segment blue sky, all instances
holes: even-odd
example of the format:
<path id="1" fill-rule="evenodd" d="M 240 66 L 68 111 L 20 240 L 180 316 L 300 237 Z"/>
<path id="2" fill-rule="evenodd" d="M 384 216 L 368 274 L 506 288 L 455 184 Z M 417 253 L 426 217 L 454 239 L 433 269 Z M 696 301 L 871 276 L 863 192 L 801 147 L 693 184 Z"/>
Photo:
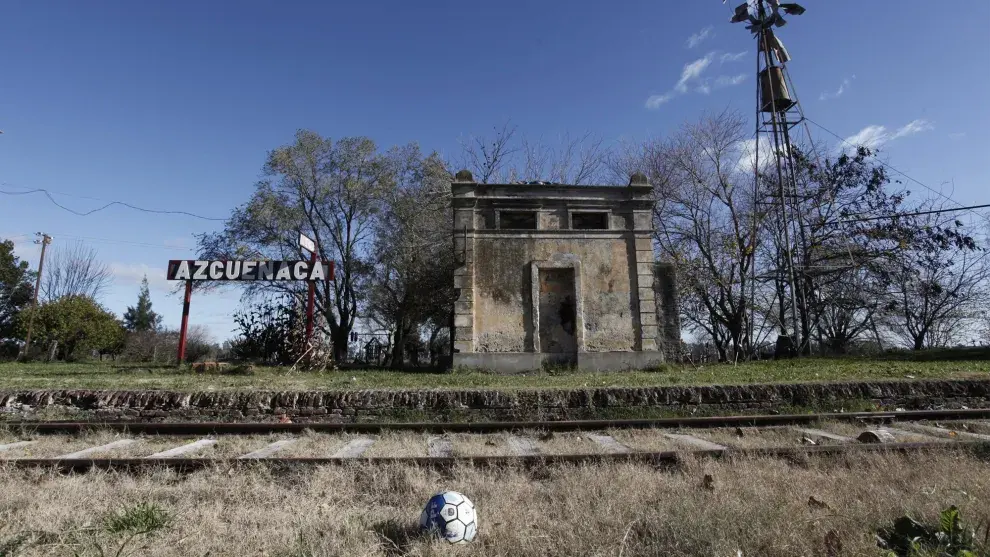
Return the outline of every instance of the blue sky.
<path id="1" fill-rule="evenodd" d="M 592 132 L 612 141 L 662 136 L 704 112 L 735 108 L 749 116 L 754 107 L 753 40 L 744 27 L 727 23 L 733 8 L 716 0 L 595 2 L 588 0 L 529 2 L 239 2 L 11 1 L 0 7 L 0 190 L 47 188 L 61 204 L 84 212 L 113 199 L 155 209 L 185 210 L 221 219 L 249 197 L 268 149 L 290 142 L 295 129 L 305 127 L 331 137 L 367 134 L 384 147 L 414 141 L 449 155 L 458 152 L 458 140 L 510 121 L 530 137 Z M 881 143 L 892 166 L 964 204 L 990 203 L 990 110 L 985 101 L 990 85 L 990 1 L 955 1 L 949 9 L 919 0 L 873 2 L 805 0 L 806 12 L 778 32 L 794 60 L 788 65 L 807 116 L 840 135 Z M 102 302 L 118 314 L 135 301 L 141 275 L 149 274 L 155 306 L 170 327 L 179 325 L 180 299 L 169 296 L 163 270 L 168 259 L 192 257 L 192 233 L 210 231 L 220 223 L 173 215 L 152 215 L 117 206 L 86 217 L 72 216 L 38 194 L 0 197 L 0 237 L 16 239 L 18 253 L 36 264 L 37 250 L 29 236 L 42 229 L 63 243 L 83 238 L 116 272 L 115 286 Z M 219 340 L 230 336 L 236 292 L 194 298 L 190 322 L 207 326 Z M 908 182 L 918 196 L 928 192 Z"/>

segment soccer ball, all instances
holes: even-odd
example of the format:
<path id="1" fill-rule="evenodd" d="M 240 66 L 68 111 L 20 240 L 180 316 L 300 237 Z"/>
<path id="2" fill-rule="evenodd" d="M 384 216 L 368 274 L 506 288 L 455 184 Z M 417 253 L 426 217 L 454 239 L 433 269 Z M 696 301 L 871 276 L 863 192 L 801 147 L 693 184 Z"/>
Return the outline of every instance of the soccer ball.
<path id="1" fill-rule="evenodd" d="M 420 521 L 420 528 L 434 535 L 441 536 L 452 544 L 461 544 L 473 541 L 477 533 L 477 519 L 474 504 L 461 493 L 453 491 L 447 491 L 435 495 L 430 498 L 421 514 Z"/>

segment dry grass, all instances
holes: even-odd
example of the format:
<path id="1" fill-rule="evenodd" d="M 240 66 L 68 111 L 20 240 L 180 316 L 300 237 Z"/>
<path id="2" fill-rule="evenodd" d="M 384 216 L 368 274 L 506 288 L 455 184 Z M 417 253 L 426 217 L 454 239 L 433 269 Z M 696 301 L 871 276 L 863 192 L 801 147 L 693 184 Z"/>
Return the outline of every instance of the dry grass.
<path id="1" fill-rule="evenodd" d="M 950 429 L 954 429 L 960 431 L 967 431 L 980 434 L 990 435 L 990 421 L 984 421 L 968 420 L 970 421 L 939 422 L 939 425 Z M 935 422 L 924 422 L 930 425 L 935 425 Z"/>
<path id="2" fill-rule="evenodd" d="M 662 436 L 661 433 L 673 431 L 672 430 L 662 429 L 631 429 L 627 430 L 613 430 L 606 432 L 610 435 L 617 441 L 635 451 L 654 452 L 659 452 L 675 450 L 680 448 L 677 443 L 670 439 Z"/>
<path id="3" fill-rule="evenodd" d="M 559 432 L 551 435 L 538 433 L 530 436 L 536 440 L 537 446 L 543 454 L 601 454 L 608 453 L 608 450 L 588 437 L 583 432 Z"/>
<path id="4" fill-rule="evenodd" d="M 29 548 L 23 555 L 73 555 L 65 533 L 89 525 L 121 505 L 151 501 L 177 516 L 171 528 L 147 541 L 137 554 L 153 556 L 326 555 L 498 555 L 502 556 L 591 555 L 609 556 L 698 555 L 781 557 L 824 555 L 824 534 L 835 529 L 843 543 L 842 555 L 878 555 L 872 532 L 906 512 L 931 522 L 942 508 L 956 504 L 970 523 L 990 520 L 990 464 L 965 455 L 864 455 L 794 464 L 775 459 L 744 459 L 733 463 L 687 460 L 678 471 L 658 471 L 642 465 L 623 464 L 552 467 L 529 472 L 519 469 L 478 470 L 464 467 L 445 473 L 404 466 L 374 468 L 364 464 L 342 467 L 305 468 L 282 476 L 262 468 L 233 473 L 218 469 L 181 476 L 165 471 L 136 476 L 107 473 L 67 476 L 39 471 L 0 470 L 0 541 L 29 530 L 47 532 L 47 544 Z M 416 537 L 414 528 L 421 505 L 437 490 L 454 488 L 467 494 L 479 507 L 480 537 L 477 543 L 457 551 Z M 714 489 L 701 487 L 706 473 L 714 477 Z M 829 507 L 808 506 L 811 495 Z"/>
<path id="5" fill-rule="evenodd" d="M 685 430 L 677 432 L 686 434 L 731 448 L 758 448 L 796 446 L 800 444 L 801 435 L 792 429 L 787 427 L 751 428 L 753 427 L 739 428 L 725 428 Z"/>
<path id="6" fill-rule="evenodd" d="M 428 440 L 430 435 L 422 434 L 387 432 L 376 436 L 376 442 L 366 450 L 362 456 L 369 457 L 427 457 Z"/>
<path id="7" fill-rule="evenodd" d="M 904 434 L 891 432 L 897 442 L 925 442 L 948 441 L 949 439 L 934 435 L 930 436 L 920 432 L 914 432 L 903 426 L 896 423 L 887 425 L 883 424 L 860 424 L 845 422 L 829 422 L 824 424 L 808 427 L 814 427 L 822 430 L 856 439 L 862 433 L 871 429 L 886 429 L 889 427 L 904 431 Z"/>
<path id="8" fill-rule="evenodd" d="M 75 436 L 43 436 L 27 434 L 16 436 L 17 440 L 36 441 L 34 444 L 6 451 L 0 452 L 0 458 L 50 458 L 101 445 L 126 438 L 123 434 L 106 431 L 94 431 Z"/>
<path id="9" fill-rule="evenodd" d="M 448 435 L 452 443 L 453 456 L 494 456 L 512 454 L 507 443 L 505 434 L 477 435 L 459 433 Z"/>

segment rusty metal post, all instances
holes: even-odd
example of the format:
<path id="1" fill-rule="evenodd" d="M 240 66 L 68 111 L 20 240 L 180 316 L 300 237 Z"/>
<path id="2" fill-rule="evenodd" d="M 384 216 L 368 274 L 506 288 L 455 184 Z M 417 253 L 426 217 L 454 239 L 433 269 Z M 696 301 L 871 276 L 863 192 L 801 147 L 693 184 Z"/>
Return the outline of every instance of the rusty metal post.
<path id="1" fill-rule="evenodd" d="M 181 322 L 180 335 L 178 347 L 177 363 L 180 367 L 184 363 L 185 357 L 185 352 L 187 337 L 188 321 L 192 289 L 192 280 L 187 280 L 186 282 L 182 317 Z"/>

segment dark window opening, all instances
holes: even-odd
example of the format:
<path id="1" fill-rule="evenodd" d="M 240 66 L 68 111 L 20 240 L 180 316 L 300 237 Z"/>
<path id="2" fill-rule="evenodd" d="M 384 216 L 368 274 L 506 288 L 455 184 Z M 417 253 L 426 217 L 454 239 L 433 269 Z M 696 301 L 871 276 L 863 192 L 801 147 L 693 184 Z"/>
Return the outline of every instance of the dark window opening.
<path id="1" fill-rule="evenodd" d="M 500 214 L 500 229 L 533 230 L 537 230 L 537 212 L 533 211 L 527 212 L 520 212 L 502 211 Z"/>
<path id="2" fill-rule="evenodd" d="M 608 229 L 608 213 L 600 212 L 582 212 L 578 213 L 572 213 L 571 217 L 572 221 L 572 228 L 578 230 L 603 229 Z"/>

